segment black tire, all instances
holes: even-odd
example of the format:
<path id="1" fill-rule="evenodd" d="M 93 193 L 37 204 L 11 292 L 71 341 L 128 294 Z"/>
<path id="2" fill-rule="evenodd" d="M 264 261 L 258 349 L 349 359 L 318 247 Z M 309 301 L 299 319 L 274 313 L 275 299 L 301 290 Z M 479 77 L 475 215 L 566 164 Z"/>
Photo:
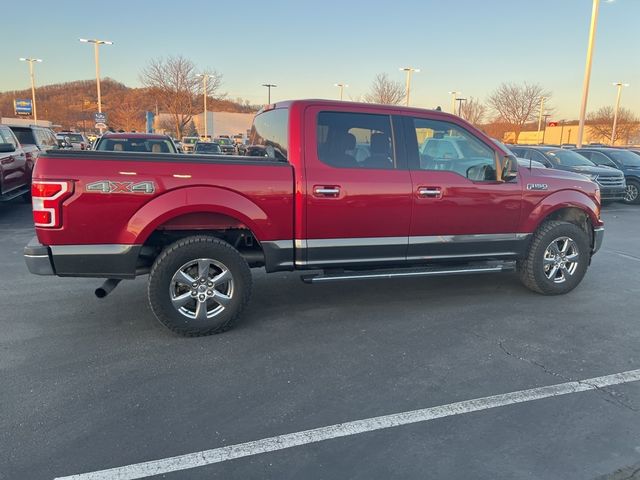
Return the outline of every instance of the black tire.
<path id="1" fill-rule="evenodd" d="M 170 245 L 158 256 L 153 265 L 149 276 L 148 291 L 149 304 L 157 319 L 165 326 L 177 334 L 190 337 L 211 335 L 221 333 L 230 329 L 250 299 L 252 284 L 251 272 L 247 263 L 237 250 L 222 240 L 209 236 L 192 236 L 181 239 Z M 198 318 L 198 296 L 205 293 L 192 285 L 174 280 L 181 268 L 194 262 L 198 264 L 183 270 L 193 272 L 189 268 L 198 270 L 198 274 L 191 277 L 198 282 L 205 277 L 213 283 L 215 275 L 227 269 L 232 278 L 222 284 L 227 290 L 224 297 L 228 304 L 216 303 L 218 293 L 215 286 L 206 289 L 208 297 L 204 301 L 204 314 L 206 318 Z M 180 296 L 194 295 L 195 290 L 195 298 L 186 299 L 184 307 L 174 307 L 172 296 L 176 296 L 178 291 L 186 292 Z M 208 265 L 205 275 L 200 275 L 200 265 L 198 259 L 211 260 L 211 265 L 218 265 L 221 270 L 210 272 Z M 209 307 L 223 309 L 211 318 L 207 317 Z M 195 318 L 188 318 L 191 313 Z"/>
<path id="2" fill-rule="evenodd" d="M 627 204 L 640 204 L 640 182 L 633 180 L 627 180 L 627 188 L 626 195 L 623 202 Z"/>
<path id="3" fill-rule="evenodd" d="M 558 295 L 567 293 L 574 289 L 582 280 L 588 268 L 590 257 L 590 237 L 584 230 L 575 224 L 559 221 L 548 221 L 541 225 L 534 235 L 525 258 L 519 261 L 517 266 L 520 279 L 525 286 L 535 292 L 546 295 Z M 566 263 L 562 263 L 561 251 L 559 253 L 559 265 L 564 265 L 566 270 L 557 267 L 555 263 L 545 266 L 545 256 L 552 255 L 554 241 L 567 237 L 571 242 L 571 252 L 576 252 L 571 257 L 575 256 L 577 265 L 572 273 L 568 273 L 573 269 L 573 262 L 569 263 L 566 259 L 569 255 L 564 256 Z M 556 262 L 548 258 L 547 262 Z M 556 274 L 552 269 L 556 266 Z"/>

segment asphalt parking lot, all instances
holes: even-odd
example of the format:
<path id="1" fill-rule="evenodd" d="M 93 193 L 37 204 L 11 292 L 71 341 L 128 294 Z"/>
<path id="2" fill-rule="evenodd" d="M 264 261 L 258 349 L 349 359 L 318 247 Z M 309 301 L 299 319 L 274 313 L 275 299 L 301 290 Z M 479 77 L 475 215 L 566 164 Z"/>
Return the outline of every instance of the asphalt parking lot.
<path id="1" fill-rule="evenodd" d="M 99 301 L 92 294 L 99 281 L 30 276 L 22 259 L 22 249 L 33 234 L 29 206 L 16 201 L 0 206 L 0 479 L 52 479 L 209 450 L 325 426 L 640 369 L 640 209 L 616 204 L 605 207 L 606 239 L 581 286 L 567 296 L 545 297 L 526 291 L 512 274 L 349 283 L 308 286 L 291 272 L 269 276 L 256 270 L 253 300 L 236 329 L 219 336 L 191 339 L 176 337 L 157 323 L 146 302 L 146 278 L 124 282 L 108 297 Z M 168 479 L 343 479 L 433 478 L 454 479 L 640 479 L 640 382 L 636 381 L 351 435 L 159 475 Z"/>

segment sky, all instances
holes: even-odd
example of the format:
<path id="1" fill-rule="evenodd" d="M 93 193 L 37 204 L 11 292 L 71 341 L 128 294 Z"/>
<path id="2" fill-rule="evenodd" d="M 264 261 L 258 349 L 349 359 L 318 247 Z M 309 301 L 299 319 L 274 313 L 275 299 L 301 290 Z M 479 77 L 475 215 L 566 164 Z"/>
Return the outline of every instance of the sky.
<path id="1" fill-rule="evenodd" d="M 348 83 L 344 98 L 357 100 L 367 93 L 376 74 L 384 72 L 404 83 L 404 74 L 398 67 L 411 66 L 422 70 L 413 77 L 411 96 L 413 106 L 450 109 L 450 90 L 483 100 L 502 82 L 537 82 L 552 93 L 553 120 L 578 118 L 580 104 L 592 0 L 268 0 L 219 1 L 113 0 L 106 2 L 63 0 L 55 2 L 33 0 L 3 4 L 3 26 L 0 30 L 0 91 L 29 88 L 28 66 L 17 58 L 29 56 L 45 60 L 36 66 L 36 85 L 95 78 L 92 46 L 78 42 L 79 37 L 112 40 L 115 45 L 102 47 L 100 56 L 101 74 L 133 87 L 141 85 L 139 73 L 150 59 L 180 54 L 194 61 L 200 69 L 215 69 L 223 75 L 222 91 L 230 98 L 242 97 L 255 104 L 266 103 L 266 82 L 279 85 L 272 90 L 272 101 L 302 98 L 338 98 L 339 92 L 334 83 Z M 614 104 L 616 92 L 613 82 L 622 81 L 631 85 L 623 91 L 622 105 L 640 114 L 640 0 L 602 0 L 595 46 L 588 111 Z"/>

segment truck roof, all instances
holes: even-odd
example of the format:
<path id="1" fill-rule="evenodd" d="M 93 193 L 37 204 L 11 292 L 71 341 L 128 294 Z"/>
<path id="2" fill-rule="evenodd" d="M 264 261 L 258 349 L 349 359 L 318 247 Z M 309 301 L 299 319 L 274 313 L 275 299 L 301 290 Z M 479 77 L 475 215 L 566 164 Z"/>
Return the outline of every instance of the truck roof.
<path id="1" fill-rule="evenodd" d="M 169 136 L 161 134 L 156 134 L 132 132 L 108 132 L 104 134 L 103 133 L 102 138 L 112 138 L 116 139 L 121 138 L 127 138 L 150 139 L 165 139 Z"/>

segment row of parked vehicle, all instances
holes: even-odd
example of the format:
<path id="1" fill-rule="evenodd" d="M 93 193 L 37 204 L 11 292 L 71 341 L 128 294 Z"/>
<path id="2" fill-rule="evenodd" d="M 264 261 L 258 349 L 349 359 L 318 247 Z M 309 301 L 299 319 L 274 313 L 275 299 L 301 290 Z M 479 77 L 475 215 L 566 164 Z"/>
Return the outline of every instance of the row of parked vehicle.
<path id="1" fill-rule="evenodd" d="M 549 146 L 509 145 L 508 147 L 516 157 L 540 164 L 544 167 L 574 172 L 586 175 L 600 186 L 602 201 L 620 201 L 631 204 L 640 204 L 640 148 L 616 148 L 600 146 L 588 146 L 581 148 L 568 149 L 559 147 Z"/>

